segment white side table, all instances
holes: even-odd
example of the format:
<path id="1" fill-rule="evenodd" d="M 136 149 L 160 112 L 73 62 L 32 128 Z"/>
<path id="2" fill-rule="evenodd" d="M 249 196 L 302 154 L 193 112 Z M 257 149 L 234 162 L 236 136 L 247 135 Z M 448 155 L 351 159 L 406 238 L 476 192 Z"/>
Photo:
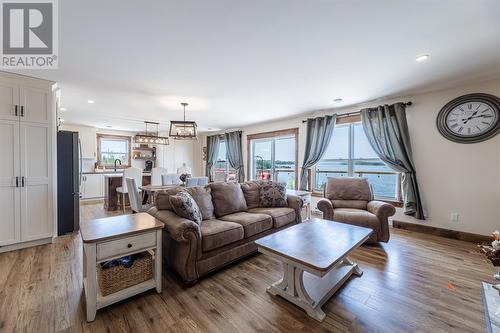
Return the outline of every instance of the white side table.
<path id="1" fill-rule="evenodd" d="M 311 192 L 298 190 L 291 190 L 287 189 L 286 193 L 292 195 L 298 196 L 298 197 L 302 198 L 303 202 L 304 202 L 304 206 L 306 209 L 306 219 L 311 219 Z"/>
<path id="2" fill-rule="evenodd" d="M 165 224 L 146 213 L 131 214 L 83 222 L 80 226 L 80 231 L 83 242 L 83 280 L 86 303 L 86 311 L 87 321 L 94 321 L 97 310 L 155 287 L 159 294 L 162 288 L 162 248 L 162 229 Z M 153 278 L 106 296 L 101 295 L 97 282 L 96 269 L 96 264 L 153 249 L 155 256 Z"/>

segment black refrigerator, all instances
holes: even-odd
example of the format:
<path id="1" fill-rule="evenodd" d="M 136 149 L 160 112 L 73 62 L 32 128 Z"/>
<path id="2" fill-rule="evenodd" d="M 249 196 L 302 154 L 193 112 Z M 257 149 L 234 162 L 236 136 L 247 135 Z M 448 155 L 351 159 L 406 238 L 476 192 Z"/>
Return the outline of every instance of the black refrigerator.
<path id="1" fill-rule="evenodd" d="M 80 181 L 80 154 L 78 132 L 64 131 L 58 131 L 57 136 L 57 184 L 58 230 L 58 235 L 62 235 L 68 233 L 79 230 L 79 203 L 80 195 L 79 191 Z"/>

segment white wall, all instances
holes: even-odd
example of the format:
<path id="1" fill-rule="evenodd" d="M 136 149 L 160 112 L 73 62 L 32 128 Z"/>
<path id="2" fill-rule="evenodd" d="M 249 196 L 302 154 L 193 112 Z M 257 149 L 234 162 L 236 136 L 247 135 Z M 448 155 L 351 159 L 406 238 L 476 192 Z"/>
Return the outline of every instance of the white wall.
<path id="1" fill-rule="evenodd" d="M 247 170 L 247 135 L 264 132 L 292 128 L 299 128 L 299 167 L 302 163 L 305 144 L 305 125 L 301 121 L 306 118 L 327 113 L 343 113 L 357 111 L 363 107 L 400 101 L 412 101 L 413 105 L 407 108 L 407 116 L 418 179 L 423 198 L 425 211 L 428 217 L 426 221 L 420 221 L 405 215 L 398 208 L 395 219 L 408 222 L 482 234 L 490 234 L 492 230 L 500 229 L 500 135 L 485 142 L 473 144 L 460 144 L 449 141 L 440 135 L 435 125 L 437 114 L 446 103 L 463 94 L 481 92 L 500 96 L 500 79 L 439 91 L 394 99 L 382 100 L 374 103 L 333 110 L 314 112 L 301 117 L 243 127 L 243 151 L 245 166 Z M 450 222 L 450 213 L 459 213 L 459 222 Z"/>

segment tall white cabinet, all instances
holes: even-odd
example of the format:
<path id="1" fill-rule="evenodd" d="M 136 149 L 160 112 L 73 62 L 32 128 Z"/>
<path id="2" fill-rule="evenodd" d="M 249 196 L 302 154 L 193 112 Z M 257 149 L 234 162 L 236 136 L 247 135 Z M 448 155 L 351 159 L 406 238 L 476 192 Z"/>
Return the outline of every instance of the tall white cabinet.
<path id="1" fill-rule="evenodd" d="M 55 234 L 57 224 L 55 196 L 56 170 L 56 119 L 55 92 L 56 86 L 54 82 L 8 73 L 0 72 L 0 150 L 1 154 L 0 165 L 0 212 L 3 216 L 0 220 L 0 252 L 50 242 Z"/>

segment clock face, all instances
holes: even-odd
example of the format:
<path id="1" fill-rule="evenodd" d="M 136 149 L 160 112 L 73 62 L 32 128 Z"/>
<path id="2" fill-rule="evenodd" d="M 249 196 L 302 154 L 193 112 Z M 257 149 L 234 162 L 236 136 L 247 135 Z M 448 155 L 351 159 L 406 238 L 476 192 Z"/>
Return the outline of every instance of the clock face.
<path id="1" fill-rule="evenodd" d="M 452 141 L 460 143 L 474 143 L 483 141 L 493 137 L 500 132 L 500 98 L 493 95 L 481 93 L 475 93 L 458 97 L 445 105 L 440 111 L 436 120 L 437 127 L 440 133 L 446 138 Z"/>
<path id="2" fill-rule="evenodd" d="M 446 118 L 446 125 L 449 130 L 457 136 L 470 137 L 480 135 L 487 132 L 493 128 L 497 122 L 497 115 L 492 106 L 486 103 L 478 101 L 471 101 L 455 106 L 448 114 Z"/>

